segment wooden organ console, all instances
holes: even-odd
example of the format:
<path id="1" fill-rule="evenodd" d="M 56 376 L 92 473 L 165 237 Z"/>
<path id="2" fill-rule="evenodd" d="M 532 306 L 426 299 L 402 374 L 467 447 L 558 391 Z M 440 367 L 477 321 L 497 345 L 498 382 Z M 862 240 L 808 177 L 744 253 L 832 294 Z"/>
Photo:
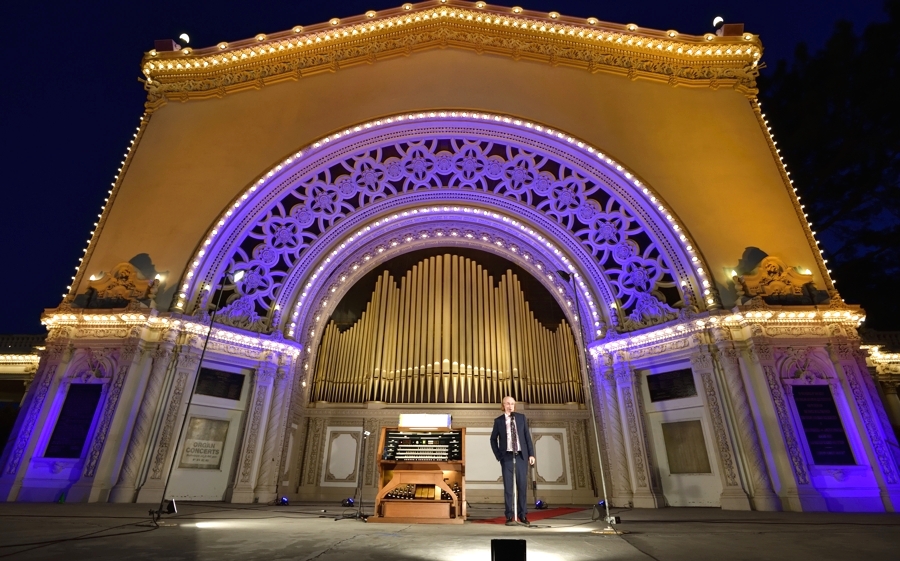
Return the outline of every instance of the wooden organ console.
<path id="1" fill-rule="evenodd" d="M 375 501 L 374 515 L 368 518 L 368 522 L 425 523 L 463 523 L 466 516 L 465 487 L 465 429 L 452 429 L 448 428 L 431 430 L 388 428 L 382 428 L 378 449 L 378 491 Z"/>

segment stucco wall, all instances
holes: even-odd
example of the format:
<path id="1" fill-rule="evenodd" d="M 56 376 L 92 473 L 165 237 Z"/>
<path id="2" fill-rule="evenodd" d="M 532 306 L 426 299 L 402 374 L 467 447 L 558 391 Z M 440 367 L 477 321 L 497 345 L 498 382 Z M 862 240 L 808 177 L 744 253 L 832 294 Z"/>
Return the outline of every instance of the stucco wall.
<path id="1" fill-rule="evenodd" d="M 731 89 L 692 89 L 599 73 L 449 49 L 434 50 L 315 76 L 205 101 L 172 102 L 153 113 L 87 267 L 85 277 L 147 252 L 158 271 L 167 271 L 169 284 L 177 282 L 199 241 L 226 204 L 282 158 L 328 133 L 385 115 L 408 111 L 452 108 L 500 112 L 539 122 L 581 138 L 626 165 L 657 190 L 682 219 L 701 248 L 718 283 L 728 285 L 724 270 L 735 266 L 748 245 L 783 258 L 788 265 L 812 269 L 821 288 L 813 254 L 747 97 Z M 732 297 L 723 292 L 726 305 Z"/>

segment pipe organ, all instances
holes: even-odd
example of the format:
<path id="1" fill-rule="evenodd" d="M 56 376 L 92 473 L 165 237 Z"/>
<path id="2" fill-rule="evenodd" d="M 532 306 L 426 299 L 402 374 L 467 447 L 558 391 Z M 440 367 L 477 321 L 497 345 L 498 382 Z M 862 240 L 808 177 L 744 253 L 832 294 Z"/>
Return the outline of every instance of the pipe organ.
<path id="1" fill-rule="evenodd" d="M 565 319 L 552 331 L 535 318 L 516 275 L 508 269 L 496 285 L 486 269 L 469 258 L 447 254 L 428 258 L 413 266 L 398 282 L 386 270 L 377 280 L 373 293 L 358 322 L 342 332 L 332 320 L 325 329 L 316 362 L 312 393 L 313 400 L 349 403 L 380 401 L 392 403 L 497 403 L 507 394 L 527 403 L 555 404 L 583 402 L 578 356 L 573 333 Z"/>

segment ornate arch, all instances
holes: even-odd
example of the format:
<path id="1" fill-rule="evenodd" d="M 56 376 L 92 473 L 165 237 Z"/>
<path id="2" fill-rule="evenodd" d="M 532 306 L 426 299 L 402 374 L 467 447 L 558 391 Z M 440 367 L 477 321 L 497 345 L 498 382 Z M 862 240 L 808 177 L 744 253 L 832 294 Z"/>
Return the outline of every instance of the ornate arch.
<path id="1" fill-rule="evenodd" d="M 257 331 L 280 331 L 292 338 L 301 332 L 305 308 L 323 306 L 316 298 L 337 263 L 344 263 L 354 251 L 367 244 L 377 251 L 378 241 L 402 240 L 420 222 L 443 222 L 449 237 L 453 222 L 478 217 L 482 226 L 493 225 L 487 237 L 508 235 L 503 226 L 516 225 L 519 242 L 531 238 L 533 256 L 539 247 L 545 248 L 540 258 L 581 276 L 586 312 L 622 332 L 673 320 L 679 307 L 716 308 L 719 300 L 702 259 L 683 224 L 652 189 L 608 155 L 565 133 L 510 116 L 451 110 L 391 116 L 334 133 L 284 159 L 240 194 L 219 217 L 195 253 L 173 305 L 176 310 L 194 311 L 230 266 L 247 271 L 239 283 L 225 287 L 229 304 L 223 314 L 226 322 Z M 548 279 L 557 294 L 567 289 Z"/>

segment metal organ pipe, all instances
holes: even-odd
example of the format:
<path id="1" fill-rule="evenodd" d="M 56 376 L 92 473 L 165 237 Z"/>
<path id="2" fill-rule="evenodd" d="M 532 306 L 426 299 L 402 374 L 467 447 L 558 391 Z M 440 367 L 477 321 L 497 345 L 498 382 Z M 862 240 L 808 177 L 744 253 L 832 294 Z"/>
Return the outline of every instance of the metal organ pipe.
<path id="1" fill-rule="evenodd" d="M 412 267 L 398 282 L 386 271 L 377 278 L 373 294 L 357 322 L 342 332 L 332 320 L 324 327 L 313 380 L 313 400 L 352 403 L 379 401 L 394 403 L 495 403 L 506 393 L 529 403 L 559 404 L 584 401 L 578 371 L 577 347 L 570 326 L 564 321 L 553 331 L 537 320 L 515 274 L 508 270 L 496 283 L 482 266 L 467 258 L 447 254 L 426 259 Z"/>

